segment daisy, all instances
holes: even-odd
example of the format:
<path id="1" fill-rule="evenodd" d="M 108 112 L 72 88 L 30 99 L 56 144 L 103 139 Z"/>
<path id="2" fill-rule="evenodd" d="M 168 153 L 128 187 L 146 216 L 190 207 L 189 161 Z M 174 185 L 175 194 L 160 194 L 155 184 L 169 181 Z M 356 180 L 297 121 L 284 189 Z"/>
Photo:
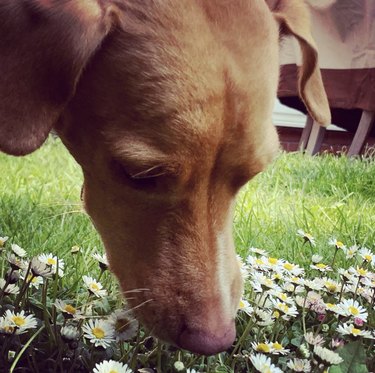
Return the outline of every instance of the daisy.
<path id="1" fill-rule="evenodd" d="M 27 254 L 25 250 L 18 245 L 16 244 L 11 244 L 11 249 L 16 256 L 17 254 L 17 256 L 22 258 L 26 256 L 26 254 Z"/>
<path id="2" fill-rule="evenodd" d="M 335 304 L 329 303 L 325 303 L 326 309 L 326 310 L 336 313 L 338 313 L 339 309 L 337 305 Z"/>
<path id="3" fill-rule="evenodd" d="M 271 353 L 273 350 L 272 345 L 273 344 L 268 342 L 260 343 L 252 342 L 251 345 L 253 349 L 257 352 L 266 353 Z"/>
<path id="4" fill-rule="evenodd" d="M 284 302 L 289 304 L 293 304 L 294 302 L 293 298 L 289 297 L 287 294 L 280 291 L 274 290 L 270 290 L 269 293 L 272 296 L 276 297 Z"/>
<path id="5" fill-rule="evenodd" d="M 320 291 L 323 289 L 324 285 L 323 279 L 317 277 L 312 280 L 304 280 L 304 286 L 307 288 L 312 289 L 310 290 Z"/>
<path id="6" fill-rule="evenodd" d="M 375 338 L 370 331 L 363 330 L 356 328 L 353 324 L 349 324 L 345 323 L 343 325 L 339 325 L 337 329 L 338 332 L 343 335 L 350 335 L 356 337 L 360 336 L 364 338 L 375 339 Z"/>
<path id="7" fill-rule="evenodd" d="M 55 303 L 54 301 L 54 307 L 55 305 L 56 309 L 62 312 L 64 317 L 67 318 L 76 318 L 80 316 L 81 314 L 82 313 L 78 310 L 72 305 L 62 300 L 56 299 Z"/>
<path id="8" fill-rule="evenodd" d="M 313 291 L 309 291 L 307 295 L 308 296 L 303 297 L 299 296 L 296 297 L 296 302 L 300 307 L 304 307 L 308 309 L 310 309 L 320 314 L 324 314 L 325 312 L 326 307 L 324 302 L 323 299 L 320 294 Z"/>
<path id="9" fill-rule="evenodd" d="M 0 334 L 8 334 L 6 335 L 15 334 L 16 332 L 16 328 L 12 322 L 4 317 L 0 317 Z"/>
<path id="10" fill-rule="evenodd" d="M 10 237 L 5 236 L 4 237 L 0 237 L 0 248 L 4 247 L 5 243 L 8 239 Z"/>
<path id="11" fill-rule="evenodd" d="M 303 274 L 304 274 L 304 269 L 302 268 L 298 265 L 292 263 L 286 262 L 282 265 L 282 269 L 290 275 L 295 276 L 299 276 Z"/>
<path id="12" fill-rule="evenodd" d="M 310 265 L 310 268 L 315 269 L 321 272 L 333 271 L 331 270 L 333 269 L 329 266 L 323 263 L 318 263 Z"/>
<path id="13" fill-rule="evenodd" d="M 266 264 L 271 270 L 276 271 L 280 270 L 285 262 L 284 260 L 272 257 L 266 257 Z"/>
<path id="14" fill-rule="evenodd" d="M 315 239 L 310 233 L 306 232 L 305 232 L 301 229 L 300 228 L 297 232 L 297 235 L 303 238 L 305 242 L 309 242 L 312 246 L 315 246 Z"/>
<path id="15" fill-rule="evenodd" d="M 324 337 L 318 334 L 319 335 L 314 335 L 314 333 L 310 332 L 309 332 L 305 334 L 304 337 L 307 343 L 314 346 L 316 345 L 318 346 L 322 346 L 324 343 Z"/>
<path id="16" fill-rule="evenodd" d="M 45 263 L 40 261 L 37 257 L 33 257 L 31 261 L 30 266 L 31 273 L 36 277 L 41 277 L 48 278 L 52 276 L 53 274 L 53 270 L 51 266 Z"/>
<path id="17" fill-rule="evenodd" d="M 361 248 L 358 253 L 362 258 L 365 261 L 371 264 L 371 265 L 375 265 L 375 254 L 370 251 L 369 249 L 365 248 Z"/>
<path id="18" fill-rule="evenodd" d="M 89 276 L 83 276 L 83 280 L 85 284 L 85 285 L 89 292 L 99 298 L 102 298 L 106 296 L 107 295 L 107 291 L 104 289 L 103 288 L 102 284 L 91 277 Z"/>
<path id="19" fill-rule="evenodd" d="M 29 274 L 27 278 L 27 281 L 30 285 L 31 286 L 37 289 L 41 285 L 43 284 L 43 278 L 40 276 L 34 276 L 31 274 Z"/>
<path id="20" fill-rule="evenodd" d="M 254 316 L 256 324 L 260 326 L 266 326 L 274 324 L 275 318 L 272 313 L 272 311 L 264 310 L 257 308 L 254 312 Z"/>
<path id="21" fill-rule="evenodd" d="M 311 365 L 309 360 L 294 358 L 293 360 L 289 360 L 287 363 L 287 367 L 291 369 L 292 371 L 297 372 L 311 372 Z"/>
<path id="22" fill-rule="evenodd" d="M 320 358 L 322 360 L 334 365 L 340 364 L 343 360 L 340 356 L 340 355 L 326 348 L 319 346 L 314 346 L 314 354 Z"/>
<path id="23" fill-rule="evenodd" d="M 133 317 L 131 312 L 127 310 L 115 310 L 109 317 L 108 321 L 113 325 L 115 332 L 116 341 L 123 341 L 128 340 L 135 336 L 138 330 L 139 325 L 137 320 Z"/>
<path id="24" fill-rule="evenodd" d="M 70 325 L 66 325 L 61 328 L 60 333 L 63 339 L 68 342 L 76 340 L 79 338 L 80 334 L 79 330 L 74 326 Z"/>
<path id="25" fill-rule="evenodd" d="M 258 353 L 256 354 L 251 354 L 250 357 L 251 362 L 256 370 L 262 373 L 282 373 L 282 370 L 278 368 L 273 364 L 271 363 L 271 359 L 265 355 L 261 354 L 262 353 Z"/>
<path id="26" fill-rule="evenodd" d="M 19 288 L 17 285 L 13 284 L 7 284 L 7 281 L 1 278 L 0 281 L 0 291 L 4 292 L 5 295 L 18 294 L 20 289 Z"/>
<path id="27" fill-rule="evenodd" d="M 265 252 L 265 250 L 253 247 L 250 247 L 249 250 L 250 251 L 256 254 L 262 255 L 263 256 L 267 256 L 268 254 L 266 250 Z"/>
<path id="28" fill-rule="evenodd" d="M 278 354 L 285 355 L 289 353 L 291 351 L 288 349 L 284 348 L 284 346 L 280 343 L 276 341 L 276 342 L 270 342 L 272 350 L 271 353 L 278 355 Z"/>
<path id="29" fill-rule="evenodd" d="M 79 246 L 75 245 L 74 247 L 73 245 L 70 251 L 71 254 L 76 254 L 80 252 L 81 248 Z"/>
<path id="30" fill-rule="evenodd" d="M 345 250 L 346 258 L 349 259 L 353 258 L 356 254 L 358 251 L 359 247 L 356 245 L 354 245 L 350 247 Z"/>
<path id="31" fill-rule="evenodd" d="M 253 307 L 251 307 L 249 302 L 247 300 L 243 299 L 241 299 L 238 306 L 238 310 L 244 312 L 250 316 L 252 315 L 254 311 Z"/>
<path id="32" fill-rule="evenodd" d="M 57 271 L 59 277 L 63 277 L 64 273 L 63 271 L 64 269 L 64 260 L 57 257 L 50 253 L 48 254 L 42 254 L 38 256 L 39 261 L 40 261 L 51 267 L 53 274 L 56 274 Z"/>
<path id="33" fill-rule="evenodd" d="M 17 313 L 14 312 L 9 310 L 6 310 L 4 316 L 3 316 L 6 321 L 13 327 L 17 329 L 15 334 L 22 334 L 28 331 L 28 329 L 33 329 L 37 327 L 37 321 L 34 315 L 28 315 L 26 316 L 24 311 L 23 310 Z"/>
<path id="34" fill-rule="evenodd" d="M 287 305 L 286 303 L 271 299 L 275 310 L 282 313 L 282 318 L 286 320 L 288 320 L 292 317 L 296 317 L 298 314 L 297 308 L 293 305 Z"/>
<path id="35" fill-rule="evenodd" d="M 293 276 L 291 277 L 286 279 L 286 282 L 289 282 L 296 285 L 303 285 L 304 283 L 304 279 L 301 278 L 297 276 Z"/>
<path id="36" fill-rule="evenodd" d="M 340 241 L 335 238 L 333 238 L 328 241 L 328 244 L 335 247 L 337 251 L 338 250 L 340 249 L 344 251 L 346 250 L 346 247 L 343 242 Z"/>
<path id="37" fill-rule="evenodd" d="M 338 313 L 343 316 L 350 317 L 355 317 L 365 322 L 367 321 L 368 314 L 367 310 L 363 307 L 359 305 L 358 301 L 351 299 L 341 301 L 337 306 L 338 308 L 337 314 Z"/>
<path id="38" fill-rule="evenodd" d="M 280 289 L 274 281 L 270 278 L 258 272 L 254 272 L 252 275 L 252 279 L 250 282 L 255 292 L 259 292 L 261 293 L 265 291 L 265 290 L 276 289 L 280 290 Z"/>
<path id="39" fill-rule="evenodd" d="M 176 361 L 174 364 L 174 369 L 177 371 L 181 371 L 185 370 L 185 367 L 183 362 L 181 361 Z"/>
<path id="40" fill-rule="evenodd" d="M 342 288 L 341 284 L 337 282 L 326 277 L 324 277 L 323 280 L 324 287 L 326 288 L 327 292 L 334 294 L 334 293 L 338 293 L 340 292 Z"/>
<path id="41" fill-rule="evenodd" d="M 21 269 L 24 270 L 27 268 L 27 264 L 25 261 L 13 254 L 8 254 L 7 256 L 7 260 L 13 270 L 17 270 Z"/>
<path id="42" fill-rule="evenodd" d="M 356 268 L 352 267 L 351 266 L 348 270 L 349 273 L 353 275 L 361 278 L 364 277 L 368 277 L 370 275 L 368 270 L 364 269 L 366 268 L 359 267 L 357 266 Z"/>
<path id="43" fill-rule="evenodd" d="M 311 261 L 314 263 L 320 263 L 323 259 L 324 258 L 320 255 L 315 254 L 315 256 L 314 254 L 311 258 Z"/>
<path id="44" fill-rule="evenodd" d="M 103 271 L 104 271 L 109 268 L 108 267 L 109 265 L 107 257 L 105 253 L 101 255 L 102 254 L 96 253 L 91 255 L 96 260 L 98 261 L 100 269 Z"/>
<path id="45" fill-rule="evenodd" d="M 107 360 L 109 361 L 105 361 L 96 364 L 94 370 L 93 368 L 93 373 L 131 373 L 132 371 L 128 366 L 127 364 L 124 364 L 120 362 L 112 360 Z"/>
<path id="46" fill-rule="evenodd" d="M 82 329 L 84 333 L 84 337 L 87 339 L 97 347 L 100 346 L 106 348 L 115 340 L 114 336 L 115 332 L 113 325 L 109 322 L 105 320 L 101 319 L 96 319 L 94 320 L 90 319 L 87 323 L 83 325 Z"/>

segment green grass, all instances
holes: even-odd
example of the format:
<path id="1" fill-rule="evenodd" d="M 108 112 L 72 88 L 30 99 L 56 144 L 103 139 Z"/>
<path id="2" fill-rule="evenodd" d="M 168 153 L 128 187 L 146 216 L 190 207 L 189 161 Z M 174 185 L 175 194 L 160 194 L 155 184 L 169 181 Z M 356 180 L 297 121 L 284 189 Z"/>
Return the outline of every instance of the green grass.
<path id="1" fill-rule="evenodd" d="M 328 238 L 335 237 L 349 246 L 356 244 L 375 250 L 375 162 L 373 158 L 352 159 L 327 155 L 312 157 L 297 153 L 291 154 L 282 153 L 268 169 L 243 188 L 238 198 L 234 226 L 234 235 L 237 248 L 242 257 L 247 257 L 249 247 L 263 248 L 273 257 L 283 258 L 306 267 L 308 275 L 315 273 L 309 267 L 312 252 L 324 255 L 324 262 L 330 265 L 335 250 L 328 245 Z M 1 314 L 8 305 L 20 309 L 24 307 L 44 323 L 45 328 L 38 337 L 37 347 L 24 355 L 17 353 L 21 366 L 32 356 L 45 364 L 42 369 L 47 369 L 48 361 L 53 364 L 57 353 L 60 358 L 70 349 L 61 340 L 58 330 L 63 322 L 52 305 L 56 298 L 67 300 L 86 308 L 88 299 L 86 290 L 82 289 L 82 275 L 99 276 L 99 267 L 89 254 L 102 249 L 102 244 L 88 217 L 82 210 L 79 196 L 82 179 L 80 168 L 59 141 L 50 139 L 42 148 L 30 156 L 20 158 L 10 157 L 0 153 L 0 236 L 10 236 L 10 243 L 16 243 L 28 251 L 28 257 L 41 253 L 53 253 L 65 261 L 66 275 L 61 279 L 45 280 L 43 286 L 21 299 L 1 297 Z M 120 352 L 114 352 L 113 358 L 129 362 L 133 369 L 136 365 L 158 367 L 159 372 L 170 372 L 175 361 L 182 360 L 186 366 L 208 372 L 237 372 L 237 366 L 250 366 L 245 352 L 237 358 L 233 355 L 225 354 L 207 358 L 197 357 L 186 352 L 171 350 L 155 341 L 151 341 L 143 331 L 138 331 L 138 340 L 120 345 Z M 92 303 L 97 316 L 107 315 L 115 308 L 122 307 L 116 282 L 107 271 L 100 279 L 110 295 L 106 298 Z M 251 320 L 240 314 L 237 325 L 239 338 L 237 349 L 250 350 L 252 341 L 263 333 L 261 328 L 254 327 Z M 293 353 L 298 355 L 301 342 L 301 322 L 297 320 L 292 324 L 276 323 L 285 342 L 294 348 Z M 109 358 L 108 351 L 98 351 L 91 348 L 84 365 L 89 370 L 93 368 L 94 362 Z M 317 244 L 315 248 L 304 244 L 295 232 L 300 228 L 311 233 L 316 238 Z M 315 333 L 316 321 L 314 312 L 306 314 L 301 310 L 302 318 Z M 346 269 L 350 265 L 341 254 L 336 257 L 336 265 L 343 265 Z M 74 244 L 83 248 L 81 255 L 72 255 L 69 251 Z M 255 305 L 253 291 L 247 286 L 246 298 Z M 8 265 L 2 256 L 3 266 L 0 270 L 2 278 Z M 333 319 L 329 335 L 334 335 L 337 324 Z M 264 328 L 265 337 L 274 336 L 274 331 Z M 7 347 L 1 348 L 1 343 L 9 340 L 0 335 L 0 349 L 4 352 Z M 374 316 L 369 317 L 368 327 L 374 327 Z M 39 356 L 40 347 L 49 359 Z M 286 362 L 281 359 L 277 361 L 285 366 Z M 357 346 L 349 343 L 347 349 Z M 22 345 L 29 343 L 21 338 Z"/>
<path id="2" fill-rule="evenodd" d="M 375 161 L 370 158 L 361 160 L 327 155 L 316 157 L 282 153 L 266 172 L 259 175 L 242 190 L 238 198 L 234 227 L 236 245 L 240 253 L 245 255 L 247 247 L 252 246 L 265 248 L 273 255 L 302 263 L 304 258 L 296 254 L 297 243 L 295 237 L 297 229 L 301 228 L 311 233 L 319 240 L 326 243 L 327 237 L 334 236 L 348 244 L 356 243 L 370 247 L 375 245 Z M 35 153 L 25 157 L 17 158 L 0 154 L 0 234 L 7 235 L 21 246 L 36 253 L 48 250 L 64 255 L 76 244 L 85 247 L 100 247 L 101 243 L 88 218 L 82 210 L 79 197 L 82 180 L 82 175 L 79 167 L 58 140 L 51 140 Z M 328 249 L 327 245 L 321 244 L 320 250 Z"/>

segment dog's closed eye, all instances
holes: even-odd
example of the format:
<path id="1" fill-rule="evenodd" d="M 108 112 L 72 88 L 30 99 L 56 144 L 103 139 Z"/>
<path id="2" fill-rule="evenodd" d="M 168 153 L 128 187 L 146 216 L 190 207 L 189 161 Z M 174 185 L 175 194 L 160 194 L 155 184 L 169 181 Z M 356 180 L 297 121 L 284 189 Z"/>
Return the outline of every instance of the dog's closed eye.
<path id="1" fill-rule="evenodd" d="M 133 166 L 127 165 L 117 160 L 113 160 L 112 163 L 112 167 L 111 167 L 119 180 L 134 189 L 140 190 L 151 191 L 157 191 L 159 187 L 165 187 L 169 182 L 170 184 L 173 177 L 168 169 L 162 165 L 157 165 L 144 169 L 137 169 Z"/>

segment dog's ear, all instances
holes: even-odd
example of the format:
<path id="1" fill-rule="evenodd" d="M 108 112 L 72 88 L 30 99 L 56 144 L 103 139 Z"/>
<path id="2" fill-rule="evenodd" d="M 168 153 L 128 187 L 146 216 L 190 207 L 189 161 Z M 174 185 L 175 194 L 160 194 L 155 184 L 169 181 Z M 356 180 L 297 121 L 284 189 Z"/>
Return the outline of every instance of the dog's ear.
<path id="1" fill-rule="evenodd" d="M 293 35 L 298 40 L 302 53 L 302 65 L 299 69 L 299 93 L 313 119 L 322 125 L 329 125 L 331 120 L 330 110 L 327 97 L 324 88 L 318 64 L 318 55 L 315 43 L 311 35 L 310 27 L 310 15 L 307 7 L 303 1 L 299 0 L 279 0 L 274 9 L 274 14 L 280 25 L 280 30 L 282 34 Z"/>
<path id="2" fill-rule="evenodd" d="M 108 9 L 99 5 L 100 0 L 86 0 L 82 1 L 70 0 L 1 0 L 0 7 L 0 150 L 13 155 L 22 155 L 32 152 L 42 144 L 70 98 L 73 96 L 77 82 L 83 69 L 100 45 L 103 39 L 109 31 L 111 22 Z"/>

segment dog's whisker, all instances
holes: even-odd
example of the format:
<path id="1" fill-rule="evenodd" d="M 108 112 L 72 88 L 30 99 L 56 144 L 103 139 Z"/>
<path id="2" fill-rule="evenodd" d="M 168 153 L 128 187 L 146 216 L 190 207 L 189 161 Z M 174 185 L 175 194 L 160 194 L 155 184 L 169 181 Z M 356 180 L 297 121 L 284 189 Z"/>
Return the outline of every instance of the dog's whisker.
<path id="1" fill-rule="evenodd" d="M 140 304 L 129 309 L 129 311 L 133 311 L 153 301 L 154 301 L 154 299 L 151 299 L 147 300 L 141 303 Z"/>
<path id="2" fill-rule="evenodd" d="M 150 291 L 150 289 L 146 288 L 137 288 L 139 289 L 135 289 L 124 291 L 124 294 L 135 293 L 139 293 L 145 291 Z"/>

